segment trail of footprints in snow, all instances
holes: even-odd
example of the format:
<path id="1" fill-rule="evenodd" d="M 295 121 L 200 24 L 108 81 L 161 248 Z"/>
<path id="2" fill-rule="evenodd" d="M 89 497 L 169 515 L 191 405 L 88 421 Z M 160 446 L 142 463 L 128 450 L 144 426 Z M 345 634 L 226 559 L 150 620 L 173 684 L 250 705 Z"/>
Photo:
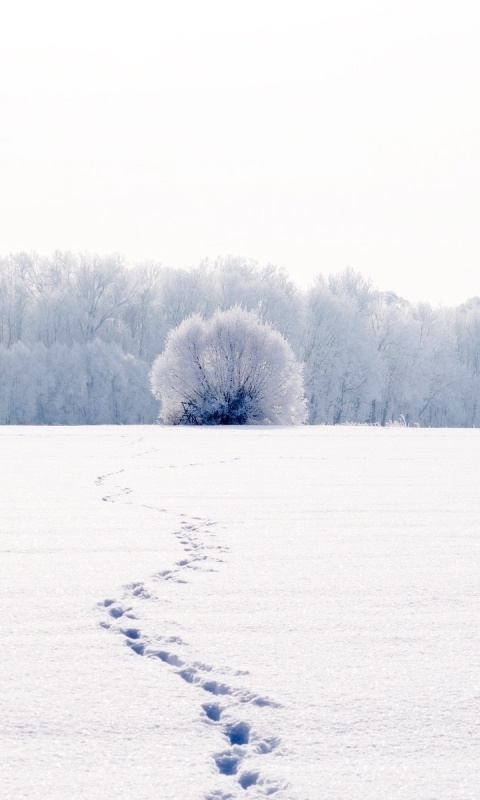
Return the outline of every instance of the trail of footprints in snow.
<path id="1" fill-rule="evenodd" d="M 103 613 L 101 626 L 123 636 L 128 647 L 137 655 L 158 660 L 170 667 L 185 682 L 206 692 L 213 699 L 201 704 L 201 714 L 206 724 L 213 725 L 219 728 L 227 746 L 213 756 L 219 774 L 233 778 L 242 789 L 248 790 L 252 786 L 265 797 L 273 795 L 285 787 L 262 777 L 259 771 L 243 769 L 242 764 L 250 756 L 271 753 L 279 744 L 279 739 L 273 736 L 263 738 L 253 733 L 250 726 L 246 721 L 231 716 L 239 704 L 251 704 L 258 707 L 280 707 L 273 701 L 245 689 L 235 687 L 224 681 L 213 677 L 213 673 L 226 672 L 237 676 L 246 673 L 230 670 L 216 670 L 210 665 L 196 661 L 190 663 L 179 656 L 178 650 L 185 642 L 178 636 L 160 636 L 150 637 L 143 635 L 138 624 L 138 616 L 131 607 L 139 601 L 148 601 L 154 597 L 154 591 L 142 582 L 127 584 L 121 599 L 106 598 L 98 604 Z M 185 556 L 170 569 L 155 573 L 152 577 L 152 581 L 172 581 L 185 584 L 186 571 L 193 569 L 213 570 L 209 562 L 222 562 L 217 554 L 227 552 L 226 548 L 204 540 L 214 523 L 196 517 L 195 522 L 182 520 L 179 531 L 174 532 L 185 550 Z M 203 800 L 228 800 L 234 796 L 227 791 L 216 790 L 206 796 Z"/>

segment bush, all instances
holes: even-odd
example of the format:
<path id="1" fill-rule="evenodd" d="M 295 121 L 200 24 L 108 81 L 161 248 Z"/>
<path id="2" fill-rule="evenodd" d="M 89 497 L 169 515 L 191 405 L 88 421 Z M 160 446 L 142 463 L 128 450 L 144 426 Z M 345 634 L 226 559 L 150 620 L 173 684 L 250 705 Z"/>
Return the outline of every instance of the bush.
<path id="1" fill-rule="evenodd" d="M 152 393 L 161 401 L 160 420 L 168 424 L 298 424 L 306 421 L 306 404 L 304 399 L 302 366 L 296 361 L 291 347 L 282 335 L 268 324 L 262 323 L 255 313 L 242 310 L 238 306 L 224 312 L 218 311 L 207 321 L 196 315 L 190 317 L 169 333 L 164 351 L 154 362 L 150 375 Z"/>

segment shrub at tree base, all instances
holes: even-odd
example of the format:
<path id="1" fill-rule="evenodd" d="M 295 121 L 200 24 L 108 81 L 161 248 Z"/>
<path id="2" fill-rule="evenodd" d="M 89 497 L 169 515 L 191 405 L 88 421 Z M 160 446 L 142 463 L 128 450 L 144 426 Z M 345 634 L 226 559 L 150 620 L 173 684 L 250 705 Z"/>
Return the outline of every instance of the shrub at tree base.
<path id="1" fill-rule="evenodd" d="M 261 322 L 256 314 L 235 307 L 226 312 L 218 311 L 208 321 L 194 314 L 169 333 L 164 352 L 155 360 L 150 375 L 152 393 L 161 401 L 160 420 L 167 424 L 299 424 L 306 421 L 307 414 L 304 396 L 302 366 L 296 361 L 291 347 L 282 335 L 267 324 Z"/>

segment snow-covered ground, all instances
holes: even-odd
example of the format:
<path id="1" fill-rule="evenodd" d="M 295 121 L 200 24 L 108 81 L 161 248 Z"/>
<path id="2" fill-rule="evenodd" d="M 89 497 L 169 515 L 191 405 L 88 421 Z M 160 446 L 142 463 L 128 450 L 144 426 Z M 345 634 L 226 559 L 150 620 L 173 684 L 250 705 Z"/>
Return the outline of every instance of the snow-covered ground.
<path id="1" fill-rule="evenodd" d="M 0 676 L 0 796 L 11 799 L 218 800 L 274 797 L 278 800 L 477 800 L 480 795 L 480 431 L 356 428 L 152 428 L 1 428 L 0 584 L 3 636 Z"/>

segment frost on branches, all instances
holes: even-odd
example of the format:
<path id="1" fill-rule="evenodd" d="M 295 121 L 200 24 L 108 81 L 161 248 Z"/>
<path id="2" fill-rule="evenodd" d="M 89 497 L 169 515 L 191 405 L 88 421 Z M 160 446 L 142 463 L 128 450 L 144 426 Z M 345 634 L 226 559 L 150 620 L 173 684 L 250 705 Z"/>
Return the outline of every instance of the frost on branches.
<path id="1" fill-rule="evenodd" d="M 196 315 L 191 316 L 169 333 L 164 351 L 154 362 L 150 375 L 152 392 L 161 403 L 160 420 L 167 424 L 271 424 L 283 425 L 300 424 L 306 421 L 307 415 L 304 393 L 302 366 L 295 359 L 292 349 L 284 337 L 269 325 L 261 322 L 255 313 L 246 311 L 237 306 L 227 311 L 218 311 L 207 321 Z"/>

